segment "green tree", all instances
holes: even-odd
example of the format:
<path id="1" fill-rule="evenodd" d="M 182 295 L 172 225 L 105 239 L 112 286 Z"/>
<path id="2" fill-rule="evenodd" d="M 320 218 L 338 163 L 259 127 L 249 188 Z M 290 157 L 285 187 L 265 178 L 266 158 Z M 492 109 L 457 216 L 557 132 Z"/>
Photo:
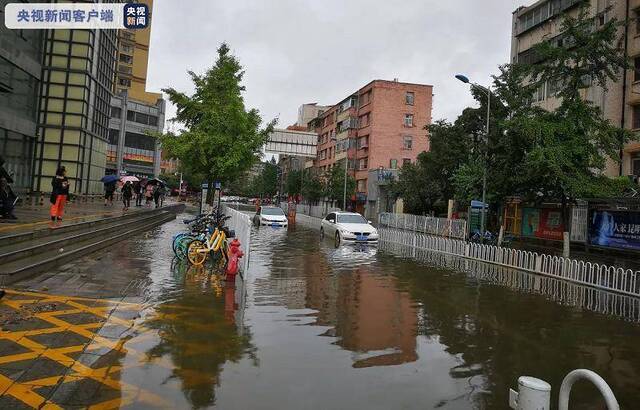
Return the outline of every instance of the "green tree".
<path id="1" fill-rule="evenodd" d="M 171 120 L 181 125 L 183 129 L 178 133 L 167 133 L 159 136 L 163 147 L 171 157 L 178 158 L 186 169 L 192 173 L 201 175 L 209 182 L 216 180 L 228 182 L 250 168 L 255 162 L 259 153 L 275 124 L 275 120 L 269 122 L 265 127 L 261 128 L 262 119 L 256 109 L 246 109 L 242 95 L 246 88 L 241 84 L 244 72 L 238 60 L 231 54 L 228 46 L 223 43 L 218 49 L 218 58 L 214 65 L 202 75 L 189 71 L 195 90 L 191 95 L 169 88 L 163 89 L 177 109 L 176 117 Z"/>
<path id="2" fill-rule="evenodd" d="M 294 196 L 300 194 L 301 189 L 304 182 L 303 179 L 303 172 L 300 170 L 292 170 L 288 173 L 285 185 L 286 194 Z"/>
<path id="3" fill-rule="evenodd" d="M 324 181 L 317 175 L 309 170 L 304 171 L 304 179 L 302 187 L 302 194 L 304 198 L 311 203 L 315 203 L 320 200 L 323 196 L 325 191 Z"/>
<path id="4" fill-rule="evenodd" d="M 277 165 L 272 162 L 264 162 L 262 170 L 258 175 L 254 176 L 249 185 L 248 193 L 250 196 L 263 197 L 272 197 L 277 193 L 278 189 Z"/>
<path id="5" fill-rule="evenodd" d="M 339 207 L 343 207 L 345 180 L 344 162 L 338 162 L 328 173 L 326 180 L 324 196 L 325 196 L 332 201 L 336 201 Z M 346 192 L 348 199 L 355 193 L 355 187 L 356 185 L 355 180 L 351 175 L 347 175 Z"/>

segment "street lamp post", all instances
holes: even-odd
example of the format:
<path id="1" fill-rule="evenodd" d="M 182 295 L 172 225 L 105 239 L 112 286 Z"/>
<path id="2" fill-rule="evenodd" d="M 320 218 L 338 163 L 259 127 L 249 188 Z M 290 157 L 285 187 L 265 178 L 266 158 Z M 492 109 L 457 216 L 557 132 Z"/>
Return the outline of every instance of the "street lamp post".
<path id="1" fill-rule="evenodd" d="M 475 83 L 470 82 L 469 78 L 461 74 L 459 74 L 454 77 L 462 82 L 478 88 L 486 92 L 487 94 L 487 113 L 485 133 L 485 142 L 483 175 L 482 198 L 481 227 L 481 236 L 484 238 L 486 218 L 486 197 L 487 175 L 487 157 L 490 123 L 491 87 L 485 87 Z"/>

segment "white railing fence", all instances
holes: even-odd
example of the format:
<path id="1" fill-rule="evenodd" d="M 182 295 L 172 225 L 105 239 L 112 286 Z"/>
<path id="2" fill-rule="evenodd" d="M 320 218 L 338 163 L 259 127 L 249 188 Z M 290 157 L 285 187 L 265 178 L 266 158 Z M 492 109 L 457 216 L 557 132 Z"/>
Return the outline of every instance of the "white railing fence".
<path id="1" fill-rule="evenodd" d="M 251 234 L 252 222 L 250 216 L 234 209 L 226 205 L 223 205 L 223 213 L 227 216 L 232 217 L 225 223 L 229 228 L 235 231 L 235 237 L 241 242 L 241 249 L 245 255 L 240 260 L 240 270 L 244 275 L 248 272 L 251 244 Z"/>
<path id="2" fill-rule="evenodd" d="M 466 238 L 467 230 L 467 221 L 460 219 L 452 219 L 432 217 L 408 214 L 382 213 L 379 216 L 379 226 L 417 232 L 432 235 L 462 239 Z"/>
<path id="3" fill-rule="evenodd" d="M 408 247 L 411 251 L 409 256 L 416 258 L 419 251 L 428 250 L 475 260 L 549 276 L 597 288 L 634 296 L 640 296 L 640 271 L 605 265 L 522 250 L 468 242 L 462 240 L 428 235 L 417 232 L 381 227 L 379 231 L 381 243 L 399 244 Z"/>
<path id="4" fill-rule="evenodd" d="M 416 251 L 409 246 L 386 243 L 380 243 L 380 249 L 402 257 L 412 257 L 428 265 L 462 272 L 471 277 L 480 281 L 505 286 L 522 293 L 539 294 L 557 303 L 616 317 L 630 321 L 640 323 L 640 298 L 632 296 L 595 288 L 563 280 L 559 278 L 536 274 L 503 266 L 424 249 Z"/>

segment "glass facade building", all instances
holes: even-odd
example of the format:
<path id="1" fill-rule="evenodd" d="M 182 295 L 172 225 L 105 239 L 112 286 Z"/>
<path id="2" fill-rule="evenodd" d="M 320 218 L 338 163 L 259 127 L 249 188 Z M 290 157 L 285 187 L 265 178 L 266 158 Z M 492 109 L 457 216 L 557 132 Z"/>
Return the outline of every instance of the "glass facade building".
<path id="1" fill-rule="evenodd" d="M 13 187 L 17 192 L 29 190 L 32 178 L 33 153 L 37 132 L 38 91 L 42 70 L 42 59 L 43 51 L 42 30 L 8 30 L 4 24 L 0 24 L 0 154 L 6 161 L 4 166 L 13 177 L 14 182 Z M 4 21 L 3 11 L 8 0 L 0 0 L 0 18 Z"/>
<path id="2" fill-rule="evenodd" d="M 102 193 L 104 185 L 99 181 L 105 175 L 110 106 L 117 54 L 116 30 L 57 30 L 45 30 L 43 69 L 40 91 L 40 106 L 38 122 L 38 138 L 35 151 L 33 187 L 35 191 L 49 191 L 50 182 L 57 168 L 62 165 L 66 167 L 71 186 L 71 191 L 76 194 Z"/>

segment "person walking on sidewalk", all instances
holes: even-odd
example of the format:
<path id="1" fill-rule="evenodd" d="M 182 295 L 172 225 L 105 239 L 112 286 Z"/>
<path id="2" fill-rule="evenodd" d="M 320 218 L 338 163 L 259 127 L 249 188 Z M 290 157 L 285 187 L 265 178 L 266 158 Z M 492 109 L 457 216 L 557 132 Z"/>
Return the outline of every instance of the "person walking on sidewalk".
<path id="1" fill-rule="evenodd" d="M 51 203 L 50 212 L 51 221 L 62 221 L 64 209 L 69 193 L 69 183 L 66 174 L 66 168 L 63 166 L 56 171 L 56 175 L 52 180 L 52 192 L 50 200 Z"/>
<path id="2" fill-rule="evenodd" d="M 108 206 L 106 205 L 112 206 L 113 202 L 114 194 L 116 190 L 116 182 L 114 181 L 106 184 L 105 185 L 105 204 L 103 205 Z"/>
<path id="3" fill-rule="evenodd" d="M 133 190 L 136 196 L 136 201 L 135 206 L 138 207 L 142 206 L 143 192 L 143 187 L 141 183 L 142 182 L 136 181 L 133 185 Z"/>
<path id="4" fill-rule="evenodd" d="M 132 196 L 133 196 L 133 187 L 130 181 L 127 181 L 121 189 L 124 206 L 123 210 L 126 211 L 129 209 Z"/>
<path id="5" fill-rule="evenodd" d="M 147 183 L 146 187 L 145 188 L 146 207 L 151 207 L 151 202 L 154 196 L 154 190 L 155 186 L 153 184 Z"/>
<path id="6" fill-rule="evenodd" d="M 159 184 L 155 188 L 154 192 L 154 196 L 155 208 L 159 208 L 163 205 L 164 189 L 163 185 Z"/>

